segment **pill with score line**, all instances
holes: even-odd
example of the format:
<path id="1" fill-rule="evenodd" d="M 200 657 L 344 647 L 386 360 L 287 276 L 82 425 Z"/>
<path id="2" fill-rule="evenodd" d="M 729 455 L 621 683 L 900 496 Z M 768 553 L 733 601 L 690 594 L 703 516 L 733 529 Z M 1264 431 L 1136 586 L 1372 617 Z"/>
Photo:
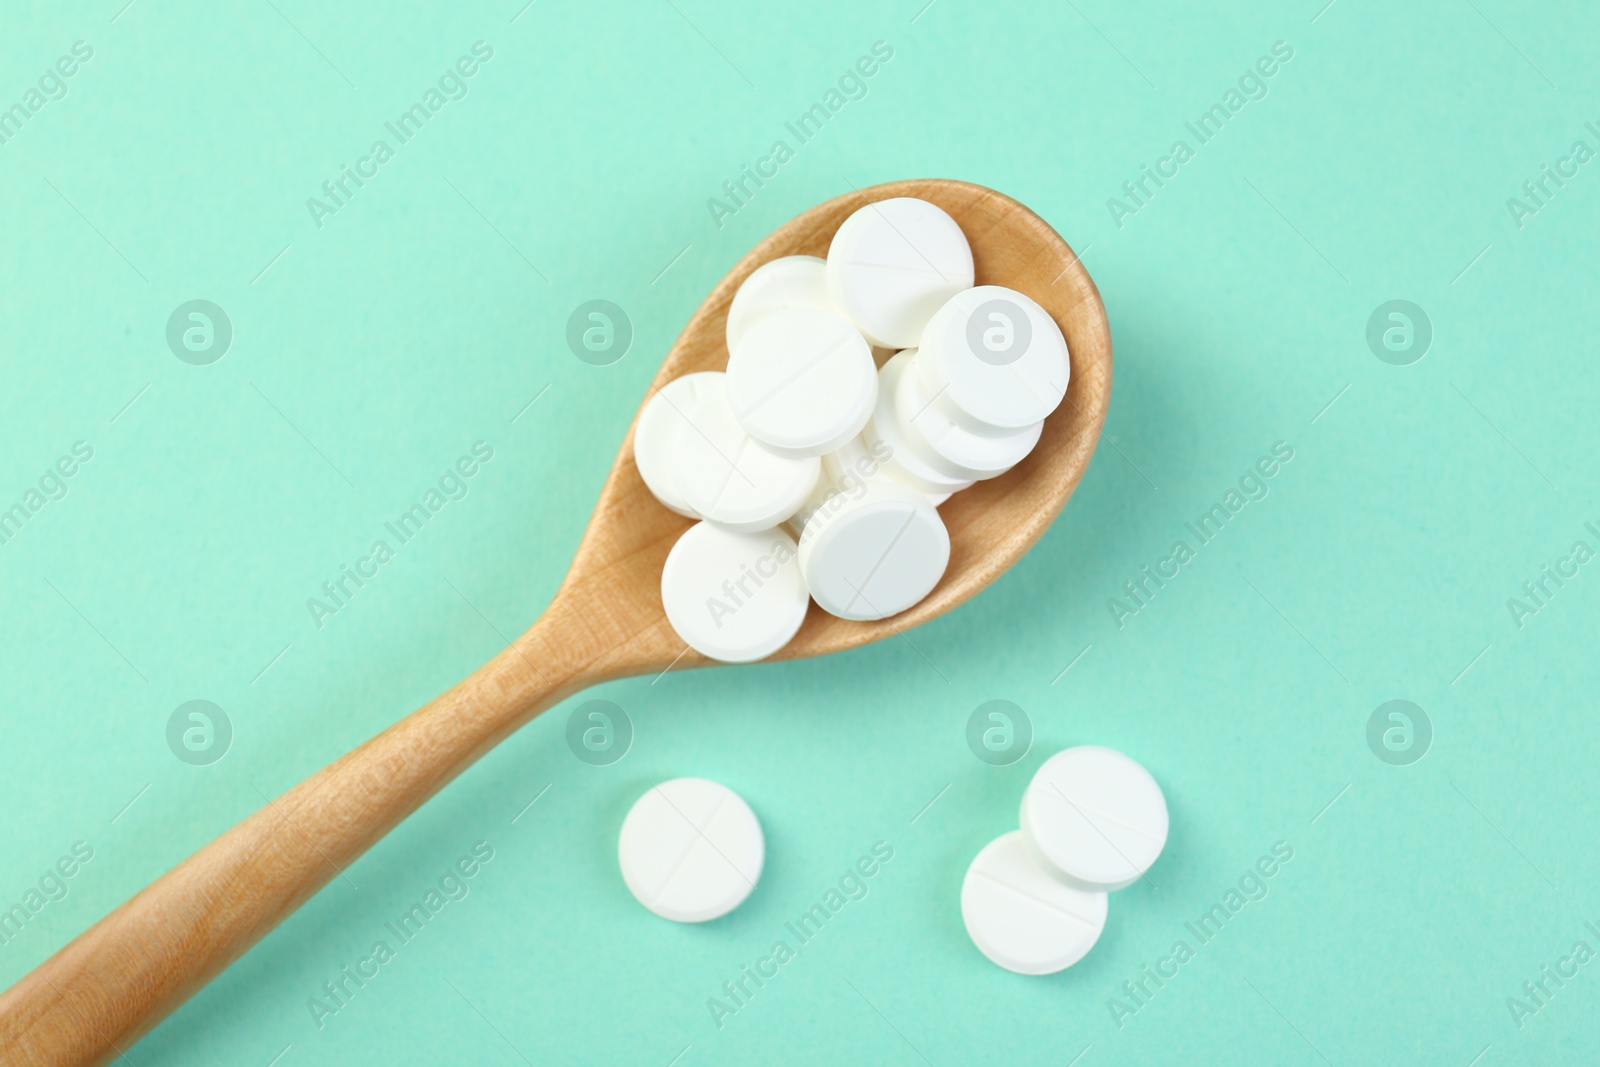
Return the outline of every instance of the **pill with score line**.
<path id="1" fill-rule="evenodd" d="M 765 864 L 764 834 L 754 812 L 738 794 L 722 784 L 701 778 L 677 778 L 652 787 L 633 805 L 624 820 L 618 840 L 618 861 L 627 888 L 642 905 L 660 917 L 683 923 L 703 923 L 721 917 L 740 905 L 755 889 Z"/>
<path id="2" fill-rule="evenodd" d="M 1088 889 L 1108 891 L 1123 888 L 1142 878 L 1160 855 L 1169 834 L 1169 813 L 1160 786 L 1143 766 L 1120 752 L 1100 746 L 1087 745 L 1070 748 L 1051 757 L 1042 764 L 1026 789 L 1020 811 L 1021 827 L 1030 851 L 1043 867 L 1065 883 Z"/>
<path id="3" fill-rule="evenodd" d="M 1075 888 L 1051 877 L 1034 861 L 1019 831 L 1011 831 L 986 845 L 970 864 L 961 888 L 960 906 L 964 925 L 975 946 L 992 962 L 1017 974 L 1050 975 L 1078 963 L 1094 946 L 1104 929 L 1107 915 L 1107 893 Z"/>

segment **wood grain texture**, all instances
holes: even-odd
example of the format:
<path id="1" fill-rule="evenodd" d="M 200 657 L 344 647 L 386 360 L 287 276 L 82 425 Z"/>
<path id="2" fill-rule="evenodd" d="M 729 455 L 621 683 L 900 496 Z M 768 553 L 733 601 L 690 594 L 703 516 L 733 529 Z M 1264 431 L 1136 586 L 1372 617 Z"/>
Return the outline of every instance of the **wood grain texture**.
<path id="1" fill-rule="evenodd" d="M 369 847 L 494 745 L 550 705 L 590 685 L 611 678 L 707 665 L 706 659 L 684 649 L 664 616 L 658 581 L 667 552 L 690 523 L 654 502 L 633 464 L 630 428 L 568 574 L 546 612 L 528 631 L 466 680 L 262 808 L 114 911 L 0 996 L 0 1053 L 5 1063 L 38 1067 L 80 1067 L 108 1063 L 335 877 L 340 877 Z M 786 224 L 742 258 L 696 311 L 661 367 L 651 391 L 684 373 L 725 367 L 725 316 L 736 287 L 760 264 L 787 254 L 823 255 L 843 218 L 869 202 L 899 196 L 916 196 L 940 205 L 960 223 L 974 250 L 977 284 L 1004 284 L 1033 297 L 1053 316 L 1067 337 L 1073 365 L 1068 393 L 1031 456 L 1008 473 L 958 494 L 940 508 L 953 542 L 948 571 L 929 597 L 902 615 L 874 622 L 841 621 L 812 606 L 800 633 L 774 659 L 815 656 L 863 645 L 936 617 L 970 598 L 1013 564 L 1043 533 L 1073 491 L 1093 454 L 1109 403 L 1112 363 L 1109 329 L 1098 292 L 1075 254 L 1045 222 L 1017 202 L 980 186 L 945 180 L 912 180 L 876 186 L 824 203 Z"/>

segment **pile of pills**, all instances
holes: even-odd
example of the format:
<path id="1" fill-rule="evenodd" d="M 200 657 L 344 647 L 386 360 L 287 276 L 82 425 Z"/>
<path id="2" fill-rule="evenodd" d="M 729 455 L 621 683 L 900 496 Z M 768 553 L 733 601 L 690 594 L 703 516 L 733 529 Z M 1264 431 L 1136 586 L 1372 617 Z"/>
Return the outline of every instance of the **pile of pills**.
<path id="1" fill-rule="evenodd" d="M 1108 893 L 1141 879 L 1165 846 L 1170 822 L 1161 787 L 1141 765 L 1119 752 L 1099 746 L 1080 746 L 1055 754 L 1040 767 L 1026 789 L 1020 811 L 1021 829 L 1004 834 L 983 848 L 968 868 L 961 891 L 961 911 L 970 938 L 987 959 L 1008 970 L 1027 975 L 1053 974 L 1081 960 L 1097 942 L 1106 922 Z"/>
<path id="2" fill-rule="evenodd" d="M 1069 352 L 1058 324 L 1030 297 L 1000 286 L 974 286 L 974 262 L 966 237 L 951 216 L 925 200 L 898 198 L 870 204 L 851 215 L 837 230 L 825 259 L 790 255 L 761 265 L 739 287 L 727 312 L 727 371 L 691 373 L 666 384 L 645 404 L 634 433 L 634 457 L 644 483 L 666 508 L 699 521 L 673 546 L 662 572 L 662 599 L 668 619 L 684 642 L 707 657 L 732 662 L 758 661 L 783 647 L 800 627 L 811 599 L 832 615 L 854 620 L 882 619 L 912 607 L 936 587 L 950 558 L 950 540 L 936 507 L 975 481 L 999 476 L 1027 456 L 1069 386 Z"/>

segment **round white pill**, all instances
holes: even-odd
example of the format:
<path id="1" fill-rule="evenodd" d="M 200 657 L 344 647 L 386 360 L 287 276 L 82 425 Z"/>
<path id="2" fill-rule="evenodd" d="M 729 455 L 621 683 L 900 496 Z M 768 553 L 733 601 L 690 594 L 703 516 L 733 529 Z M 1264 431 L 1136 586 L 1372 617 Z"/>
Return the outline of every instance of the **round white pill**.
<path id="1" fill-rule="evenodd" d="M 792 638 L 803 621 L 810 601 L 797 560 L 798 551 L 794 539 L 778 528 L 742 534 L 703 521 L 688 529 L 672 548 L 663 566 L 661 592 L 665 615 L 682 641 L 709 658 L 727 662 L 752 662 L 774 653 Z"/>
<path id="2" fill-rule="evenodd" d="M 815 308 L 775 310 L 754 323 L 730 352 L 727 374 L 727 397 L 737 419 L 750 434 L 776 453 L 799 457 L 819 456 L 838 447 L 861 431 L 873 411 L 877 393 L 877 374 L 869 346 L 861 334 L 838 314 Z"/>
<path id="3" fill-rule="evenodd" d="M 1145 768 L 1120 752 L 1100 746 L 1078 746 L 1056 754 L 1042 764 L 1024 794 L 1019 820 L 1030 850 L 1040 864 L 1065 883 L 1085 889 L 1109 891 L 1126 887 L 1144 875 L 1162 851 L 1168 835 L 1169 817 L 1162 790 Z"/>
<path id="4" fill-rule="evenodd" d="M 845 482 L 882 476 L 882 465 L 878 456 L 888 457 L 888 448 L 880 442 L 875 442 L 877 450 L 870 449 L 862 436 L 857 436 L 839 448 L 821 457 L 824 478 L 837 484 L 842 478 Z"/>
<path id="5" fill-rule="evenodd" d="M 1001 437 L 978 435 L 952 421 L 926 388 L 922 376 L 915 367 L 916 350 L 908 350 L 913 368 L 900 376 L 896 391 L 895 408 L 899 424 L 906 432 L 907 443 L 926 460 L 945 474 L 979 480 L 998 476 L 1017 464 L 1031 452 L 1042 435 L 1043 421 L 1039 422 L 1017 433 Z"/>
<path id="6" fill-rule="evenodd" d="M 1059 326 L 1036 302 L 1021 293 L 999 286 L 982 286 L 961 292 L 940 308 L 926 328 L 915 366 L 927 389 L 950 418 L 973 432 L 993 436 L 1011 435 L 1039 422 L 1056 409 L 1066 393 L 1071 369 L 1068 348 Z"/>
<path id="7" fill-rule="evenodd" d="M 894 198 L 866 205 L 847 218 L 833 237 L 827 256 L 827 284 L 832 301 L 874 345 L 902 349 L 918 345 L 925 326 L 937 310 L 956 293 L 973 286 L 974 266 L 971 249 L 957 222 L 937 206 L 915 198 Z"/>
<path id="8" fill-rule="evenodd" d="M 742 798 L 723 785 L 701 778 L 678 778 L 654 786 L 635 803 L 624 819 L 618 842 L 619 863 L 625 883 L 636 899 L 654 914 L 678 922 L 705 922 L 725 915 L 744 901 L 754 889 L 764 866 L 764 837 L 756 816 Z"/>
<path id="9" fill-rule="evenodd" d="M 689 431 L 688 414 L 696 402 L 713 389 L 724 389 L 723 372 L 696 372 L 670 381 L 651 397 L 640 414 L 634 433 L 633 446 L 635 462 L 643 481 L 656 499 L 672 511 L 689 518 L 700 517 L 688 504 L 678 487 L 673 467 L 680 433 Z"/>
<path id="10" fill-rule="evenodd" d="M 777 525 L 792 516 L 813 489 L 820 474 L 820 461 L 814 457 L 802 459 L 777 455 L 752 438 L 738 422 L 723 392 L 713 386 L 689 411 L 688 428 L 679 433 L 673 464 L 674 478 L 685 502 L 701 517 L 736 531 L 758 531 Z"/>
<path id="11" fill-rule="evenodd" d="M 1024 975 L 1043 975 L 1058 972 L 1081 960 L 1097 942 L 1107 919 L 1107 894 L 1070 887 L 1048 875 L 1031 857 L 1019 831 L 1011 831 L 984 847 L 969 867 L 961 889 L 961 910 L 966 929 L 975 946 L 991 961 L 1008 970 Z"/>
<path id="12" fill-rule="evenodd" d="M 903 479 L 896 478 L 878 458 L 878 454 L 889 456 L 888 447 L 880 440 L 874 440 L 877 455 L 867 447 L 863 437 L 856 437 L 839 449 L 822 456 L 822 473 L 816 488 L 786 526 L 798 538 L 812 512 L 832 495 L 849 495 L 858 483 L 874 479 L 885 479 L 908 488 L 916 488 Z M 936 508 L 950 498 L 953 491 L 927 493 L 917 490 Z"/>
<path id="13" fill-rule="evenodd" d="M 873 416 L 862 436 L 864 443 L 892 478 L 932 496 L 956 492 L 971 486 L 971 480 L 949 475 L 934 467 L 921 457 L 912 446 L 899 422 L 896 410 L 896 397 L 899 381 L 909 365 L 910 359 L 906 353 L 898 353 L 879 370 L 879 392 Z"/>
<path id="14" fill-rule="evenodd" d="M 726 326 L 727 350 L 732 351 L 754 323 L 774 311 L 798 308 L 830 309 L 831 305 L 827 290 L 825 259 L 813 256 L 788 256 L 772 260 L 753 271 L 738 288 L 729 307 Z"/>
<path id="15" fill-rule="evenodd" d="M 895 615 L 918 603 L 935 587 L 947 567 L 950 553 L 949 534 L 935 506 L 920 492 L 882 477 L 853 482 L 822 502 L 807 517 L 799 545 L 799 565 L 811 597 L 828 613 L 851 620 L 873 620 Z"/>

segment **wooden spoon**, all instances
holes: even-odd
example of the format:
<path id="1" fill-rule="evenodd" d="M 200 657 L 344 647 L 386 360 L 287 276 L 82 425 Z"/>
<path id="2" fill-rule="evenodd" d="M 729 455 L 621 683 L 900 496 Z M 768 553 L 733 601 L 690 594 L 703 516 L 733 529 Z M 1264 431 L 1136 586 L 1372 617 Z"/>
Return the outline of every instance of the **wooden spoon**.
<path id="1" fill-rule="evenodd" d="M 469 765 L 538 713 L 581 689 L 609 679 L 707 665 L 709 661 L 684 647 L 665 617 L 659 591 L 664 557 L 690 523 L 659 505 L 644 486 L 632 459 L 632 429 L 614 463 L 568 575 L 546 611 L 526 633 L 460 684 L 292 789 L 184 861 L 80 936 L 0 996 L 0 1045 L 8 1064 L 64 1067 L 107 1063 L 208 982 Z M 843 621 L 812 606 L 800 632 L 774 659 L 817 656 L 877 641 L 940 615 L 976 594 L 1022 556 L 1051 522 L 1081 478 L 1097 443 L 1109 401 L 1112 358 L 1108 324 L 1097 290 L 1074 252 L 1044 221 L 1017 202 L 984 187 L 950 180 L 909 180 L 871 187 L 824 203 L 787 223 L 743 257 L 695 312 L 658 372 L 651 392 L 682 374 L 725 367 L 724 320 L 735 289 L 758 266 L 781 255 L 823 255 L 844 218 L 871 201 L 907 196 L 930 200 L 956 218 L 972 245 L 978 284 L 1004 284 L 1035 298 L 1061 326 L 1071 351 L 1071 387 L 1031 455 L 1008 473 L 959 493 L 940 509 L 951 536 L 951 558 L 943 579 L 927 598 L 901 615 L 874 622 Z"/>

